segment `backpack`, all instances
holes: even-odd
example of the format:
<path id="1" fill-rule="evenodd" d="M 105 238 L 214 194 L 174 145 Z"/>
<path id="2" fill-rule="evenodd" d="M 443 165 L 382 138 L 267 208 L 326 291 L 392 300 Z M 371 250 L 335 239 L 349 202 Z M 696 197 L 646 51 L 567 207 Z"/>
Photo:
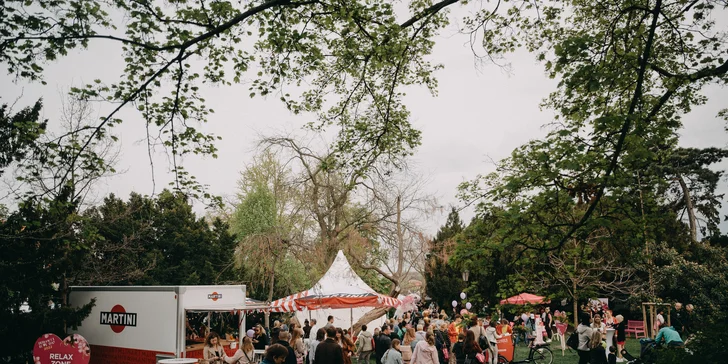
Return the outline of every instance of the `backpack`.
<path id="1" fill-rule="evenodd" d="M 579 345 L 579 335 L 576 330 L 569 336 L 569 337 L 566 342 L 566 345 L 574 350 L 577 350 Z"/>

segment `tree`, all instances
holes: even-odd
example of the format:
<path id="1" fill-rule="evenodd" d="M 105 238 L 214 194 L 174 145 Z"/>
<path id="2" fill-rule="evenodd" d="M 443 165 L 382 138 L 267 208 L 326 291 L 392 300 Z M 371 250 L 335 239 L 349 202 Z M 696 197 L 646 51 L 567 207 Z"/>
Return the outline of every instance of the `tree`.
<path id="1" fill-rule="evenodd" d="M 728 156 L 728 150 L 717 148 L 678 148 L 667 157 L 664 166 L 658 165 L 660 172 L 670 179 L 670 183 L 667 184 L 665 193 L 674 196 L 670 202 L 676 212 L 680 215 L 686 214 L 692 240 L 698 242 L 698 235 L 699 215 L 705 224 L 701 231 L 703 237 L 719 233 L 720 216 L 718 211 L 721 205 L 720 201 L 724 195 L 716 195 L 717 185 L 724 171 L 710 169 L 709 166 L 720 162 Z"/>
<path id="2" fill-rule="evenodd" d="M 420 133 L 410 125 L 401 87 L 422 83 L 433 91 L 437 83 L 432 74 L 439 66 L 426 60 L 434 44 L 432 38 L 447 22 L 442 10 L 458 0 L 444 0 L 434 4 L 428 1 L 411 1 L 406 19 L 399 19 L 392 3 L 363 0 L 258 0 L 243 4 L 235 1 L 218 1 L 214 3 L 140 0 L 136 1 L 66 0 L 32 6 L 24 1 L 11 1 L 6 4 L 1 28 L 0 60 L 6 64 L 10 73 L 31 81 L 42 81 L 44 64 L 66 55 L 70 50 L 87 48 L 99 41 L 113 42 L 121 46 L 125 67 L 119 81 L 98 80 L 74 90 L 77 95 L 117 103 L 117 107 L 96 125 L 91 136 L 75 155 L 82 153 L 88 142 L 121 122 L 116 116 L 119 110 L 132 104 L 141 111 L 148 125 L 159 129 L 163 145 L 170 150 L 176 178 L 173 186 L 204 197 L 204 189 L 181 170 L 177 157 L 189 153 L 216 155 L 214 143 L 217 137 L 196 131 L 193 122 L 206 120 L 213 111 L 206 107 L 200 89 L 201 84 L 228 85 L 252 78 L 250 96 L 277 96 L 295 113 L 310 112 L 318 115 L 318 120 L 308 126 L 313 129 L 321 129 L 333 124 L 341 127 L 333 149 L 351 157 L 344 158 L 352 168 L 381 157 L 396 159 L 408 155 L 420 142 Z M 297 92 L 288 90 L 286 86 L 299 86 L 305 83 L 313 87 Z M 329 104 L 332 95 L 340 99 Z M 251 50 L 243 45 L 254 43 Z"/>
<path id="3" fill-rule="evenodd" d="M 31 358 L 31 349 L 36 339 L 46 333 L 54 333 L 64 338 L 69 330 L 78 326 L 85 317 L 89 315 L 94 304 L 93 300 L 77 308 L 67 306 L 67 288 L 74 275 L 86 262 L 88 247 L 76 237 L 80 219 L 76 213 L 77 201 L 70 200 L 71 190 L 67 188 L 53 200 L 47 201 L 37 198 L 24 201 L 17 210 L 0 223 L 0 248 L 4 252 L 0 257 L 0 273 L 3 278 L 0 284 L 0 320 L 4 323 L 0 329 L 0 339 L 16 344 L 5 346 L 1 361 L 9 363 L 25 362 Z"/>
<path id="4" fill-rule="evenodd" d="M 32 148 L 36 146 L 37 139 L 46 131 L 47 121 L 40 121 L 40 112 L 42 108 L 42 101 L 38 100 L 32 107 L 27 107 L 11 116 L 11 107 L 4 103 L 0 108 L 0 140 L 4 141 L 0 146 L 0 177 L 3 174 L 5 169 L 14 162 L 18 162 L 24 159 Z"/>
<path id="5" fill-rule="evenodd" d="M 458 270 L 450 264 L 452 256 L 455 252 L 456 240 L 457 235 L 463 231 L 464 227 L 457 210 L 453 207 L 448 215 L 446 223 L 440 228 L 435 237 L 430 242 L 429 252 L 427 256 L 425 275 L 425 279 L 427 283 L 427 287 L 426 294 L 436 303 L 441 307 L 449 307 L 451 300 L 456 299 L 465 287 Z"/>

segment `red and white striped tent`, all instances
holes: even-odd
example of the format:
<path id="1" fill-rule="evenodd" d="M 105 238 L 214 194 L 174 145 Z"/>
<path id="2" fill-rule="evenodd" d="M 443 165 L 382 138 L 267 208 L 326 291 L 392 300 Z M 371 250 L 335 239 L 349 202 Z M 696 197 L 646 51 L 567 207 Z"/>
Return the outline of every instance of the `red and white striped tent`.
<path id="1" fill-rule="evenodd" d="M 316 318 L 320 326 L 325 325 L 327 315 L 334 316 L 336 326 L 342 326 L 341 321 L 352 324 L 372 308 L 379 307 L 397 307 L 402 303 L 399 299 L 383 295 L 376 292 L 371 288 L 354 272 L 342 251 L 338 251 L 336 258 L 327 272 L 312 288 L 271 302 L 270 307 L 271 312 L 297 312 L 297 316 L 300 321 L 309 318 Z M 377 319 L 375 323 L 382 320 Z"/>

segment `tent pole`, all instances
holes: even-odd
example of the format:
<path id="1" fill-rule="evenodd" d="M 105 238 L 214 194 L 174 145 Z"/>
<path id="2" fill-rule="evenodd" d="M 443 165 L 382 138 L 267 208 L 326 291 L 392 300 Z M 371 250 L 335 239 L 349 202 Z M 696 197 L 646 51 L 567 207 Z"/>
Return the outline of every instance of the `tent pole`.
<path id="1" fill-rule="evenodd" d="M 351 332 L 353 329 L 353 308 L 350 307 L 350 329 L 349 327 L 351 337 L 353 337 L 353 332 Z"/>

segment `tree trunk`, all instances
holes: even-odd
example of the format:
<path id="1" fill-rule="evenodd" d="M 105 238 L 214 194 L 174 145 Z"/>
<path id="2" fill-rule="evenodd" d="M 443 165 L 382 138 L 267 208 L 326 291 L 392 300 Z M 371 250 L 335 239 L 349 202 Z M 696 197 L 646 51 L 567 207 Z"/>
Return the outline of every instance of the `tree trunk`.
<path id="1" fill-rule="evenodd" d="M 683 178 L 679 173 L 676 177 L 681 187 L 688 216 L 690 232 L 691 236 L 693 242 L 697 242 L 697 223 L 693 204 L 689 189 L 686 184 Z"/>
<path id="2" fill-rule="evenodd" d="M 575 329 L 578 325 L 578 319 L 579 321 L 578 314 L 578 306 L 577 291 L 576 293 L 577 286 L 575 282 L 573 284 L 573 295 L 572 299 L 573 301 L 574 321 L 574 327 Z"/>
<path id="3" fill-rule="evenodd" d="M 574 318 L 574 326 L 575 330 L 578 325 L 579 321 L 578 310 L 578 297 L 577 288 L 578 290 L 577 284 L 575 279 L 571 282 L 573 283 L 572 298 L 573 302 Z M 577 258 L 574 258 L 574 274 L 576 275 L 578 264 Z"/>
<path id="4" fill-rule="evenodd" d="M 270 281 L 268 297 L 267 302 L 271 303 L 273 296 L 275 278 L 274 269 L 275 263 L 272 264 L 274 264 L 272 268 L 271 267 Z M 270 327 L 270 312 L 266 310 L 264 314 L 265 318 L 265 327 L 268 328 Z"/>
<path id="5" fill-rule="evenodd" d="M 352 332 L 356 333 L 360 330 L 361 326 L 367 324 L 385 314 L 390 308 L 384 307 L 382 308 L 375 308 L 365 314 L 353 325 Z"/>

